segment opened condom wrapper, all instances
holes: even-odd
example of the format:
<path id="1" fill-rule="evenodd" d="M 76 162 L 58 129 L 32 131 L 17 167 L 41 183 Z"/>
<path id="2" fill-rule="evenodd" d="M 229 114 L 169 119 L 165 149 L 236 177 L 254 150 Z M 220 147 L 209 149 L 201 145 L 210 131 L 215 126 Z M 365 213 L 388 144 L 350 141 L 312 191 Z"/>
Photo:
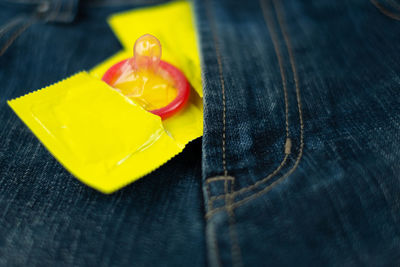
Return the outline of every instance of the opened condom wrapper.
<path id="1" fill-rule="evenodd" d="M 83 182 L 105 193 L 109 193 L 142 176 L 153 169 L 154 163 L 163 164 L 174 154 L 178 153 L 183 149 L 167 133 L 163 128 L 160 117 L 149 113 L 128 98 L 111 88 L 105 83 L 83 72 L 71 77 L 59 83 L 8 102 L 9 104 L 19 116 L 58 160 L 73 174 Z"/>
<path id="2" fill-rule="evenodd" d="M 119 62 L 132 60 L 132 51 L 123 51 L 94 68 L 90 73 L 82 72 L 55 84 L 7 102 L 16 113 L 60 163 L 77 178 L 84 183 L 104 193 L 111 193 L 153 171 L 181 152 L 187 143 L 202 135 L 202 100 L 197 91 L 192 90 L 180 106 L 162 120 L 154 111 L 166 107 L 177 98 L 179 87 L 175 74 L 164 70 L 160 60 L 159 69 L 144 64 L 144 68 L 139 68 L 139 77 L 151 79 L 151 82 L 143 85 L 143 79 L 136 79 L 131 75 L 135 65 L 129 64 L 130 72 L 126 72 L 127 77 L 116 82 L 119 76 L 111 75 L 113 79 L 109 80 L 110 85 L 101 80 L 108 71 Z M 160 14 L 170 17 L 169 11 L 187 10 L 187 2 L 173 2 L 166 5 L 139 10 L 132 14 L 133 21 L 141 14 L 150 14 L 155 10 Z M 178 40 L 194 39 L 195 30 L 187 28 L 187 31 L 175 32 L 178 36 L 175 46 L 179 47 L 189 43 L 181 44 Z M 162 35 L 171 34 L 171 28 L 165 28 L 161 21 L 151 25 Z M 188 21 L 176 18 L 176 28 L 182 24 L 189 25 Z M 197 52 L 188 58 L 198 57 L 197 50 L 190 49 Z M 129 21 L 125 13 L 124 20 Z"/>

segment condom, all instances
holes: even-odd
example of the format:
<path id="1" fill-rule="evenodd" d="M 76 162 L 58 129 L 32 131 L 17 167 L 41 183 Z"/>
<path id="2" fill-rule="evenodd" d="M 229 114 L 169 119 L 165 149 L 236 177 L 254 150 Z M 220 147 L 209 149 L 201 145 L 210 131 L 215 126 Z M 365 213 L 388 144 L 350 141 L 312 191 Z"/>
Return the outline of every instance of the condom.
<path id="1" fill-rule="evenodd" d="M 189 98 L 190 90 L 190 85 L 183 73 L 173 65 L 161 60 L 161 45 L 158 39 L 152 35 L 146 34 L 137 39 L 134 46 L 133 57 L 119 62 L 110 67 L 103 76 L 102 80 L 118 91 L 131 99 L 148 111 L 165 119 L 172 116 L 184 107 Z"/>

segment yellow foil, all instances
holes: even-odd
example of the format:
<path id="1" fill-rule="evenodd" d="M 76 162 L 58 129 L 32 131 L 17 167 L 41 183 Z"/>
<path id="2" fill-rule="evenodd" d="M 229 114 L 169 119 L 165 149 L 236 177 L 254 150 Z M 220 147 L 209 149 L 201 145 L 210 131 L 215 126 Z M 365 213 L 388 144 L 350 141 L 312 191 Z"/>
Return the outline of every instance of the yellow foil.
<path id="1" fill-rule="evenodd" d="M 56 84 L 8 102 L 11 107 L 47 148 L 63 165 L 67 169 L 80 180 L 90 186 L 104 193 L 110 193 L 156 169 L 182 150 L 184 146 L 175 140 L 165 131 L 160 118 L 146 111 L 126 97 L 111 88 L 105 83 L 84 72 L 82 72 Z"/>
<path id="2" fill-rule="evenodd" d="M 151 172 L 182 151 L 187 143 L 201 136 L 203 131 L 202 91 L 200 73 L 200 65 L 190 6 L 187 2 L 173 2 L 168 4 L 126 12 L 110 17 L 110 24 L 126 49 L 116 54 L 91 70 L 90 74 L 83 72 L 50 86 L 8 102 L 10 106 L 62 165 L 84 183 L 104 193 L 111 193 Z M 133 55 L 133 42 L 144 33 L 151 33 L 160 39 L 163 47 L 162 59 L 175 65 L 183 71 L 194 88 L 191 92 L 188 104 L 178 113 L 163 121 L 157 116 L 145 110 L 141 106 L 102 82 L 101 78 L 108 68 L 114 64 Z"/>

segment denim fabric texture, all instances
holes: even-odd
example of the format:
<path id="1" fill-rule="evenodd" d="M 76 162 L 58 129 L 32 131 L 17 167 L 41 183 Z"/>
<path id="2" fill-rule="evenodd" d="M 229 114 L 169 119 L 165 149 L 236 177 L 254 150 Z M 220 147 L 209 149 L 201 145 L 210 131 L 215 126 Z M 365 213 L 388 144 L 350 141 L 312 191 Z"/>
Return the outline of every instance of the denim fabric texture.
<path id="1" fill-rule="evenodd" d="M 214 0 L 197 0 L 196 13 L 201 41 L 204 87 L 203 186 L 206 205 L 208 263 L 212 266 L 400 266 L 400 97 L 400 22 L 395 15 L 400 9 L 393 3 L 390 17 L 376 1 L 353 0 L 349 1 L 250 0 L 246 1 Z"/>
<path id="2" fill-rule="evenodd" d="M 195 141 L 167 164 L 139 181 L 111 195 L 104 195 L 79 182 L 57 162 L 7 105 L 5 101 L 51 84 L 80 71 L 89 69 L 120 50 L 121 46 L 106 22 L 106 17 L 112 13 L 137 7 L 133 0 L 122 6 L 108 2 L 81 3 L 78 10 L 75 1 L 55 1 L 49 5 L 38 3 L 16 3 L 0 1 L 0 8 L 0 79 L 1 83 L 0 100 L 0 266 L 204 266 L 206 260 L 204 234 L 204 213 L 201 186 L 201 140 Z M 73 13 L 65 13 L 64 7 L 73 7 Z M 57 13 L 51 8 L 59 6 L 63 12 Z M 75 18 L 70 24 L 62 18 Z M 145 1 L 135 1 L 143 5 Z"/>
<path id="3" fill-rule="evenodd" d="M 204 100 L 204 137 L 187 146 L 184 152 L 153 173 L 112 195 L 103 195 L 78 182 L 57 162 L 6 105 L 5 101 L 94 66 L 121 48 L 105 21 L 108 14 L 158 1 L 57 1 L 47 4 L 41 1 L 0 2 L 0 115 L 0 266 L 284 266 L 400 266 L 400 3 L 396 0 L 309 1 L 303 0 L 195 0 L 195 14 L 201 52 Z"/>

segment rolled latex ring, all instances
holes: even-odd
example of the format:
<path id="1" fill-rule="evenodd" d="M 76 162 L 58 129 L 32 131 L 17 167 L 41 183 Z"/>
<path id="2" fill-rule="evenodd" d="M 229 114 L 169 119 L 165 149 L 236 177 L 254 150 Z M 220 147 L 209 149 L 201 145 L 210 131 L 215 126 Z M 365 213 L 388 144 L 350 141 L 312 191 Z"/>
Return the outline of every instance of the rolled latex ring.
<path id="1" fill-rule="evenodd" d="M 160 60 L 159 67 L 169 73 L 170 77 L 174 80 L 177 91 L 177 97 L 173 100 L 167 105 L 161 108 L 148 111 L 161 117 L 163 120 L 170 117 L 180 110 L 184 107 L 189 98 L 190 92 L 190 85 L 185 76 L 179 69 L 172 65 L 164 61 Z M 117 75 L 118 71 L 128 59 L 115 63 L 111 68 L 109 68 L 102 78 L 103 81 L 110 85 L 115 75 Z"/>

